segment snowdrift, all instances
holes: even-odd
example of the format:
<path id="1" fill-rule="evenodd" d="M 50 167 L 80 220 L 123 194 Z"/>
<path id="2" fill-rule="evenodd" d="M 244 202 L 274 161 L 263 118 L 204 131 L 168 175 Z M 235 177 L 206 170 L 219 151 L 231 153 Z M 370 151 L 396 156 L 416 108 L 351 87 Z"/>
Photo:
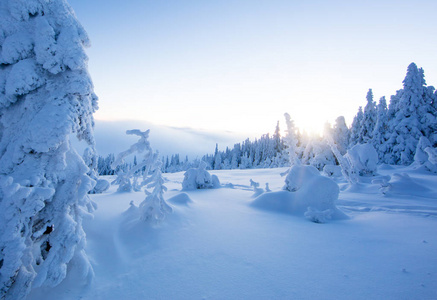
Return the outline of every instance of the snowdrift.
<path id="1" fill-rule="evenodd" d="M 292 167 L 286 178 L 286 185 L 283 191 L 267 193 L 261 195 L 252 202 L 251 206 L 264 210 L 273 211 L 290 214 L 298 216 L 304 216 L 315 222 L 324 222 L 328 219 L 345 219 L 348 217 L 335 206 L 335 202 L 338 198 L 339 194 L 339 187 L 334 181 L 321 175 L 316 168 L 309 166 L 304 166 L 298 165 Z"/>

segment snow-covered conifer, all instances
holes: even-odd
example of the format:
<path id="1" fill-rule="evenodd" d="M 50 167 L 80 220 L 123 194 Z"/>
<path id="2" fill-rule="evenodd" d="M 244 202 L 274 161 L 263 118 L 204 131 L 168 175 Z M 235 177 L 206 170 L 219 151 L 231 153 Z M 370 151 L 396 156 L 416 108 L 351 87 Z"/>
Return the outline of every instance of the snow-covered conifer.
<path id="1" fill-rule="evenodd" d="M 362 143 L 364 141 L 363 140 L 360 134 L 361 132 L 361 127 L 362 121 L 364 118 L 362 107 L 360 106 L 357 114 L 354 118 L 351 127 L 350 131 L 350 135 L 349 146 L 352 146 L 358 143 Z"/>
<path id="2" fill-rule="evenodd" d="M 369 89 L 369 90 L 366 97 L 367 101 L 367 103 L 364 109 L 363 118 L 361 122 L 360 131 L 359 130 L 360 139 L 360 143 L 367 143 L 372 140 L 373 136 L 373 132 L 377 119 L 377 115 L 376 104 L 373 100 L 373 94 L 372 89 Z"/>
<path id="3" fill-rule="evenodd" d="M 93 208 L 87 194 L 96 183 L 87 175 L 88 169 L 80 156 L 72 147 L 70 141 L 71 133 L 93 147 L 93 114 L 97 107 L 97 100 L 87 68 L 87 57 L 83 48 L 89 45 L 87 34 L 77 20 L 71 8 L 65 0 L 40 1 L 29 0 L 25 1 L 0 1 L 0 236 L 0 299 L 23 299 L 32 288 L 43 286 L 56 286 L 66 277 L 67 265 L 74 259 L 76 266 L 81 266 L 84 278 L 92 275 L 92 268 L 84 251 L 85 243 L 85 234 L 82 228 L 82 219 Z"/>
<path id="4" fill-rule="evenodd" d="M 163 197 L 164 192 L 168 189 L 164 185 L 164 179 L 161 172 L 162 162 L 155 160 L 153 168 L 153 174 L 148 178 L 144 182 L 147 188 L 153 189 L 152 192 L 145 190 L 146 196 L 145 200 L 139 205 L 140 219 L 146 222 L 151 222 L 152 224 L 156 224 L 163 220 L 167 214 L 171 213 L 172 209 L 166 202 Z"/>
<path id="5" fill-rule="evenodd" d="M 416 64 L 412 63 L 408 66 L 406 77 L 403 82 L 404 88 L 401 90 L 395 111 L 395 115 L 394 119 L 390 121 L 390 129 L 391 135 L 387 143 L 388 147 L 392 152 L 391 163 L 408 165 L 413 162 L 414 154 L 420 137 L 424 136 L 428 138 L 433 135 L 436 128 L 436 116 L 435 109 L 432 105 L 433 97 L 425 82 L 423 70 L 417 68 Z"/>
<path id="6" fill-rule="evenodd" d="M 293 121 L 288 113 L 284 113 L 287 128 L 286 133 L 287 133 L 285 138 L 284 139 L 287 146 L 287 151 L 289 156 L 289 160 L 291 165 L 300 164 L 300 161 L 298 157 L 298 145 L 297 147 L 298 142 L 296 128 Z"/>
<path id="7" fill-rule="evenodd" d="M 377 120 L 373 132 L 372 144 L 373 144 L 378 154 L 379 160 L 381 162 L 383 161 L 387 151 L 386 146 L 386 142 L 388 138 L 389 133 L 388 132 L 388 114 L 386 101 L 385 97 L 381 97 L 379 103 L 377 107 Z"/>
<path id="8" fill-rule="evenodd" d="M 335 121 L 334 128 L 333 126 L 332 133 L 332 137 L 340 152 L 343 156 L 345 154 L 348 146 L 349 140 L 349 130 L 346 124 L 344 116 L 339 116 Z"/>

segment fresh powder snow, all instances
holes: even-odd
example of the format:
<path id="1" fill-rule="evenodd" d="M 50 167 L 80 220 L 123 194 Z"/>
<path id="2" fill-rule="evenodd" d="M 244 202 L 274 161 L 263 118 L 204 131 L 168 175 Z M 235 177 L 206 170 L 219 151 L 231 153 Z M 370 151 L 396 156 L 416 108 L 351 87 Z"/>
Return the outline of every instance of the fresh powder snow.
<path id="1" fill-rule="evenodd" d="M 135 221 L 137 207 L 144 198 L 143 192 L 117 193 L 115 185 L 102 194 L 90 195 L 99 207 L 93 220 L 86 220 L 83 225 L 88 237 L 86 250 L 92 261 L 95 273 L 94 282 L 88 286 L 79 285 L 73 268 L 63 283 L 52 289 L 34 289 L 28 299 L 273 299 L 435 299 L 437 295 L 437 192 L 435 174 L 411 167 L 381 165 L 376 172 L 382 176 L 391 176 L 388 192 L 382 192 L 380 183 L 358 182 L 353 189 L 348 189 L 349 183 L 342 178 L 334 179 L 339 187 L 338 198 L 334 202 L 338 210 L 348 216 L 340 220 L 326 218 L 322 209 L 316 207 L 308 212 L 313 222 L 304 215 L 306 210 L 292 215 L 286 211 L 273 211 L 267 207 L 253 207 L 260 197 L 282 200 L 274 193 L 294 193 L 283 190 L 284 178 L 279 175 L 287 169 L 222 170 L 209 172 L 221 179 L 221 189 L 182 190 L 183 172 L 165 174 L 168 191 L 163 195 L 174 211 L 164 221 L 155 226 Z M 271 190 L 254 199 L 250 180 L 263 185 L 268 182 Z M 310 177 L 319 178 L 312 170 Z M 318 217 L 321 222 L 314 222 Z"/>

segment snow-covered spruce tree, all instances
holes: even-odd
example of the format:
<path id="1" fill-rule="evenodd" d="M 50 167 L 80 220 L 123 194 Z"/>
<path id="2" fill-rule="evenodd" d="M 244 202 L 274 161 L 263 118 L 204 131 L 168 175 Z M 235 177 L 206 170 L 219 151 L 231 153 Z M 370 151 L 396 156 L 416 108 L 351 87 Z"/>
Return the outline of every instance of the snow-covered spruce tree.
<path id="1" fill-rule="evenodd" d="M 340 152 L 343 156 L 346 152 L 348 147 L 349 139 L 349 130 L 346 124 L 344 116 L 339 116 L 335 121 L 334 128 L 333 126 L 332 133 L 332 137 Z"/>
<path id="2" fill-rule="evenodd" d="M 367 101 L 367 103 L 364 109 L 363 118 L 361 122 L 361 125 L 359 133 L 360 137 L 360 144 L 361 142 L 361 138 L 363 143 L 367 143 L 371 141 L 373 137 L 373 131 L 376 123 L 377 117 L 376 103 L 373 100 L 373 94 L 372 89 L 369 89 L 369 90 L 366 97 Z"/>
<path id="3" fill-rule="evenodd" d="M 434 100 L 433 91 L 433 87 L 427 87 L 425 82 L 423 70 L 417 68 L 416 64 L 412 63 L 408 66 L 406 77 L 403 82 L 404 87 L 399 93 L 394 119 L 390 120 L 389 127 L 391 135 L 386 143 L 391 155 L 389 163 L 402 164 L 407 165 L 413 163 L 414 154 L 420 137 L 434 138 L 437 127 L 436 115 L 436 111 L 432 104 Z"/>
<path id="4" fill-rule="evenodd" d="M 147 188 L 153 189 L 152 192 L 145 190 L 146 196 L 145 200 L 139 205 L 140 216 L 140 220 L 154 224 L 157 224 L 164 219 L 166 215 L 172 212 L 172 208 L 167 204 L 163 197 L 164 192 L 168 189 L 164 185 L 164 179 L 161 172 L 162 162 L 155 159 L 153 165 L 152 169 L 153 171 L 152 175 L 143 182 Z"/>
<path id="5" fill-rule="evenodd" d="M 286 151 L 288 152 L 290 165 L 292 166 L 296 164 L 300 164 L 300 161 L 298 156 L 298 152 L 299 152 L 297 144 L 298 144 L 297 133 L 296 134 L 297 129 L 294 125 L 294 121 L 293 121 L 288 113 L 285 113 L 284 115 L 286 123 L 287 128 L 286 133 L 284 140 L 287 147 Z"/>
<path id="6" fill-rule="evenodd" d="M 361 134 L 360 136 L 361 131 L 361 127 L 362 121 L 364 118 L 362 107 L 360 106 L 356 116 L 354 118 L 351 126 L 350 133 L 349 147 L 350 147 L 356 144 L 364 142 L 363 141 Z"/>
<path id="7" fill-rule="evenodd" d="M 94 143 L 92 115 L 97 108 L 97 100 L 87 68 L 87 57 L 83 48 L 89 45 L 87 34 L 77 20 L 72 10 L 65 0 L 42 1 L 38 0 L 0 1 L 0 299 L 22 299 L 34 288 L 42 286 L 56 286 L 66 277 L 67 265 L 73 261 L 85 278 L 91 276 L 93 272 L 85 252 L 85 234 L 82 228 L 82 220 L 93 208 L 87 193 L 94 187 L 94 181 L 87 175 L 88 169 L 82 159 L 72 147 L 69 138 L 72 133 L 92 147 Z"/>
<path id="8" fill-rule="evenodd" d="M 388 138 L 389 133 L 388 132 L 388 114 L 386 100 L 384 96 L 380 98 L 379 103 L 377 107 L 377 120 L 374 128 L 373 133 L 372 143 L 376 150 L 378 154 L 379 162 L 383 162 L 387 151 L 386 146 L 386 142 Z"/>

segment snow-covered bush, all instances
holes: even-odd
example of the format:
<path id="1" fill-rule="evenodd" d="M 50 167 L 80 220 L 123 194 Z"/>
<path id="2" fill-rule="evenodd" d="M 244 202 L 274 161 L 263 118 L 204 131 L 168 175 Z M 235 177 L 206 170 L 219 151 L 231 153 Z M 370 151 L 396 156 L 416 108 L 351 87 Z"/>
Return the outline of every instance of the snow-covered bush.
<path id="1" fill-rule="evenodd" d="M 97 98 L 93 91 L 93 86 L 87 70 L 87 57 L 83 48 L 89 45 L 87 34 L 77 20 L 72 10 L 65 0 L 40 1 L 36 0 L 20 1 L 0 1 L 0 299 L 22 299 L 29 293 L 30 289 L 43 286 L 56 287 L 66 276 L 69 263 L 74 260 L 76 266 L 80 266 L 84 279 L 92 276 L 92 269 L 84 249 L 86 241 L 81 222 L 94 208 L 87 194 L 96 183 L 86 174 L 89 170 L 83 160 L 71 146 L 70 136 L 75 136 L 94 148 L 93 125 L 93 114 L 97 107 Z"/>
<path id="2" fill-rule="evenodd" d="M 203 161 L 201 161 L 198 168 L 192 168 L 186 171 L 184 175 L 184 179 L 182 185 L 183 190 L 207 189 L 214 188 L 220 188 L 220 183 L 218 177 L 215 175 L 211 175 L 206 169 L 207 164 Z"/>
<path id="3" fill-rule="evenodd" d="M 347 217 L 335 206 L 335 202 L 338 198 L 339 192 L 339 186 L 332 180 L 321 175 L 317 169 L 311 166 L 295 165 L 291 169 L 287 176 L 284 191 L 265 193 L 256 198 L 251 205 L 261 209 L 270 210 L 302 216 L 305 216 L 315 222 L 325 222 L 328 218 L 337 219 L 342 219 Z"/>
<path id="4" fill-rule="evenodd" d="M 422 136 L 419 140 L 416 150 L 414 158 L 414 162 L 413 165 L 422 166 L 423 166 L 428 170 L 432 172 L 437 173 L 437 163 L 436 158 L 437 152 L 435 148 L 431 147 L 431 143 L 430 142 L 427 138 Z"/>
<path id="5" fill-rule="evenodd" d="M 350 163 L 351 167 L 355 170 L 355 172 L 361 176 L 372 176 L 376 174 L 377 165 L 378 161 L 378 155 L 374 147 L 370 144 L 357 144 L 347 151 L 346 158 Z"/>

